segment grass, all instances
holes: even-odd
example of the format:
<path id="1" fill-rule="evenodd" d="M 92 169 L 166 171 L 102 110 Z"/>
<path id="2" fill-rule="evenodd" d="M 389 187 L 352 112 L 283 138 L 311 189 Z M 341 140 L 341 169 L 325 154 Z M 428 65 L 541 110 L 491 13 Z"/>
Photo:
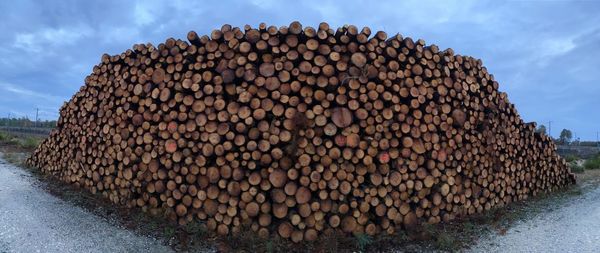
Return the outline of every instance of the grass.
<path id="1" fill-rule="evenodd" d="M 576 161 L 572 161 L 568 163 L 571 169 L 571 172 L 576 173 L 583 173 L 585 168 Z"/>
<path id="2" fill-rule="evenodd" d="M 372 244 L 373 240 L 371 236 L 367 234 L 358 234 L 354 237 L 356 237 L 356 243 L 358 248 L 360 252 L 365 252 L 366 248 L 371 244 Z"/>
<path id="3" fill-rule="evenodd" d="M 595 169 L 600 169 L 600 154 L 599 154 L 594 157 L 585 161 L 583 165 L 584 168 L 588 170 Z"/>
<path id="4" fill-rule="evenodd" d="M 446 233 L 440 233 L 436 238 L 435 242 L 438 249 L 449 251 L 455 251 L 454 246 L 456 243 L 455 238 L 450 235 Z"/>
<path id="5" fill-rule="evenodd" d="M 34 149 L 39 145 L 40 141 L 41 140 L 33 137 L 27 137 L 25 138 L 20 140 L 20 144 L 23 148 L 30 149 Z"/>
<path id="6" fill-rule="evenodd" d="M 170 226 L 163 228 L 164 232 L 163 233 L 165 237 L 170 238 L 174 237 L 175 235 L 176 230 L 172 227 L 168 227 Z"/>
<path id="7" fill-rule="evenodd" d="M 8 133 L 0 130 L 0 144 L 7 145 L 20 150 L 30 152 L 34 150 L 44 138 L 29 135 L 15 134 Z"/>
<path id="8" fill-rule="evenodd" d="M 0 142 L 4 142 L 8 140 L 9 140 L 10 136 L 6 133 L 4 132 L 0 132 Z"/>
<path id="9" fill-rule="evenodd" d="M 580 159 L 578 156 L 571 154 L 564 156 L 564 158 L 567 162 L 571 163 L 569 162 L 573 162 Z"/>
<path id="10" fill-rule="evenodd" d="M 9 163 L 16 164 L 20 164 L 21 161 L 20 160 L 18 154 L 14 153 L 6 153 L 2 158 L 9 162 Z"/>

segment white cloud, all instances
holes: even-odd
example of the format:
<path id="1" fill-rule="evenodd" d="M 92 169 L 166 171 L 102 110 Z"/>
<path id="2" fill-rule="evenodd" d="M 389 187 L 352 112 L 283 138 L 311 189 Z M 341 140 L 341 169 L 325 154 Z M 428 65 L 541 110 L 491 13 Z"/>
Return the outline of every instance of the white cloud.
<path id="1" fill-rule="evenodd" d="M 48 47 L 52 47 L 66 45 L 70 45 L 75 43 L 82 38 L 87 37 L 93 34 L 93 30 L 87 25 L 78 25 L 80 26 L 53 28 L 44 28 L 32 33 L 17 33 L 15 36 L 15 40 L 13 44 L 14 47 L 28 52 L 39 53 L 44 51 Z"/>
<path id="2" fill-rule="evenodd" d="M 35 46 L 34 35 L 32 34 L 17 34 L 16 36 L 15 43 L 15 47 L 26 50 L 37 51 L 42 50 L 36 44 Z"/>
<path id="3" fill-rule="evenodd" d="M 143 3 L 136 3 L 134 10 L 135 23 L 139 26 L 147 25 L 153 23 L 155 20 L 154 15 L 148 8 L 148 6 L 146 2 L 141 2 Z"/>
<path id="4" fill-rule="evenodd" d="M 572 38 L 554 38 L 548 39 L 543 41 L 540 46 L 538 50 L 539 50 L 539 56 L 543 59 L 545 59 L 563 55 L 574 49 L 576 46 Z"/>
<path id="5" fill-rule="evenodd" d="M 61 102 L 65 99 L 58 96 L 57 96 L 49 94 L 46 94 L 31 90 L 19 87 L 15 85 L 7 83 L 0 83 L 0 88 L 19 96 L 23 96 L 28 98 L 32 98 L 42 99 L 50 102 L 59 103 L 63 103 Z"/>
<path id="6" fill-rule="evenodd" d="M 271 0 L 251 0 L 250 2 L 257 7 L 264 9 L 268 9 L 273 7 L 274 5 L 279 4 L 279 1 Z"/>

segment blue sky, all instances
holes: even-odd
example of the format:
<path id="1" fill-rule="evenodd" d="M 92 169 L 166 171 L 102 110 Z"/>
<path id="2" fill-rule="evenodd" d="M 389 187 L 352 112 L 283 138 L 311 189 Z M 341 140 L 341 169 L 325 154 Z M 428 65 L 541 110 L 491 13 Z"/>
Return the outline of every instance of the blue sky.
<path id="1" fill-rule="evenodd" d="M 256 27 L 261 22 L 278 26 L 286 25 L 295 20 L 301 21 L 303 25 L 316 27 L 323 20 L 334 27 L 350 24 L 414 38 L 420 38 L 443 49 L 452 48 L 459 54 L 480 58 L 499 82 L 501 91 L 506 91 L 525 121 L 552 122 L 552 135 L 557 136 L 561 128 L 571 129 L 580 139 L 595 140 L 600 127 L 600 1 L 326 1 L 278 1 L 274 0 L 234 1 L 97 1 L 0 1 L 0 116 L 5 117 L 9 114 L 34 118 L 36 106 L 42 119 L 58 118 L 58 108 L 77 91 L 103 53 L 119 54 L 137 43 L 151 42 L 156 45 L 171 37 L 184 39 L 190 29 L 206 35 L 226 23 L 240 27 L 246 24 Z"/>

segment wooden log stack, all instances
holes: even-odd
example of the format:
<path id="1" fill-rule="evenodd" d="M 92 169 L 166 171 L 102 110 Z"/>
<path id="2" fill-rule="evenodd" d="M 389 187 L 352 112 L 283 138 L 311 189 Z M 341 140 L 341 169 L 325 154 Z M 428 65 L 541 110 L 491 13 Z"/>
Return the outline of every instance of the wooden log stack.
<path id="1" fill-rule="evenodd" d="M 221 235 L 238 232 L 245 225 L 262 236 L 277 235 L 297 242 L 315 240 L 320 233 L 331 230 L 372 235 L 413 228 L 420 223 L 435 223 L 487 210 L 574 183 L 575 179 L 550 138 L 535 132 L 535 124 L 524 122 L 479 59 L 454 54 L 452 49 L 440 51 L 437 46 L 399 35 L 393 36 L 350 25 L 334 29 L 324 22 L 314 29 L 295 22 L 286 27 L 266 26 L 237 28 L 227 25 L 205 37 L 189 31 L 186 41 L 170 38 L 160 45 L 139 44 L 119 55 L 105 55 L 85 80 L 85 84 L 61 109 L 57 127 L 28 160 L 28 164 L 68 182 L 102 195 L 117 203 L 153 212 L 163 211 L 183 225 L 197 218 Z"/>

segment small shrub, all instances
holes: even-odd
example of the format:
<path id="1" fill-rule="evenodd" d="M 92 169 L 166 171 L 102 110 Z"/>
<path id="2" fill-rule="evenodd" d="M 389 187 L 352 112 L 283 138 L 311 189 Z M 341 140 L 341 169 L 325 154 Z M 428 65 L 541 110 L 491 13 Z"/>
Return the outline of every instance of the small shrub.
<path id="1" fill-rule="evenodd" d="M 366 234 L 360 233 L 362 234 L 358 234 L 355 236 L 357 241 L 357 247 L 358 247 L 360 252 L 365 252 L 366 248 L 373 242 L 372 237 Z"/>
<path id="2" fill-rule="evenodd" d="M 584 167 L 580 165 L 574 161 L 573 161 L 569 163 L 570 169 L 571 167 L 571 172 L 576 173 L 583 173 L 584 171 Z"/>
<path id="3" fill-rule="evenodd" d="M 8 133 L 0 132 L 0 141 L 4 142 L 5 141 L 9 140 L 10 138 L 11 137 L 7 134 Z"/>
<path id="4" fill-rule="evenodd" d="M 20 140 L 18 138 L 10 137 L 7 141 L 8 144 L 12 145 L 16 145 L 16 146 L 20 145 Z"/>
<path id="5" fill-rule="evenodd" d="M 208 235 L 205 225 L 197 221 L 195 221 L 187 224 L 186 223 L 185 230 L 188 234 L 191 234 L 196 235 L 202 237 Z"/>
<path id="6" fill-rule="evenodd" d="M 266 251 L 267 253 L 271 253 L 274 252 L 274 248 L 272 240 L 269 239 L 266 243 Z"/>
<path id="7" fill-rule="evenodd" d="M 566 155 L 564 158 L 566 161 L 570 163 L 571 162 L 575 161 L 579 159 L 580 158 L 575 155 L 571 154 L 570 155 Z"/>
<path id="8" fill-rule="evenodd" d="M 439 233 L 436 238 L 435 241 L 435 245 L 438 249 L 452 252 L 456 250 L 457 244 L 456 238 L 452 237 L 449 233 Z"/>
<path id="9" fill-rule="evenodd" d="M 28 137 L 24 139 L 20 143 L 23 148 L 32 149 L 37 147 L 38 145 L 38 140 L 34 138 L 30 137 Z"/>
<path id="10" fill-rule="evenodd" d="M 597 156 L 591 159 L 586 160 L 583 165 L 584 168 L 589 170 L 594 169 L 600 169 L 600 156 Z"/>
<path id="11" fill-rule="evenodd" d="M 166 226 L 164 229 L 163 234 L 165 237 L 170 238 L 174 237 L 175 236 L 175 232 L 176 232 L 175 228 L 170 226 Z"/>

